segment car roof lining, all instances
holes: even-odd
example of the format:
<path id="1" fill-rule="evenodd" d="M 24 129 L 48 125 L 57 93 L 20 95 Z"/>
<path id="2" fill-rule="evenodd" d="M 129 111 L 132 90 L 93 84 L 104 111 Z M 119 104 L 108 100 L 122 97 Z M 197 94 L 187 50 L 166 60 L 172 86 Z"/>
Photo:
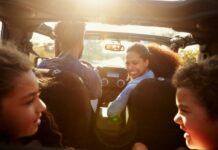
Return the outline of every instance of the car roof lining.
<path id="1" fill-rule="evenodd" d="M 0 0 L 1 7 L 0 16 L 5 16 L 10 18 L 43 19 L 76 19 L 90 21 L 97 21 L 109 23 L 114 22 L 121 24 L 131 23 L 138 24 L 149 23 L 149 25 L 159 25 L 163 24 L 164 26 L 169 25 L 173 26 L 173 24 L 179 26 L 179 22 L 190 20 L 194 20 L 198 21 L 202 17 L 207 16 L 213 14 L 217 17 L 218 13 L 217 7 L 218 2 L 214 2 L 208 1 L 204 2 L 203 0 L 192 0 L 181 2 L 164 2 L 150 1 L 116 0 L 116 4 L 107 6 L 101 5 L 103 7 L 96 9 L 95 6 L 91 7 L 86 7 L 85 4 L 80 7 L 76 0 L 55 0 L 51 1 L 47 0 L 10 0 L 6 1 L 4 0 Z M 84 8 L 89 9 L 86 11 L 80 11 Z M 102 15 L 108 19 L 102 18 Z M 186 24 L 190 24 L 187 21 Z M 201 5 L 204 4 L 204 7 Z"/>
<path id="2" fill-rule="evenodd" d="M 203 39 L 209 39 L 216 37 L 216 33 L 218 24 L 218 20 L 216 19 L 218 16 L 218 3 L 214 0 L 207 1 L 203 0 L 196 0 L 176 1 L 172 2 L 166 1 L 130 0 L 109 0 L 113 1 L 113 5 L 104 5 L 100 2 L 92 7 L 88 6 L 85 2 L 84 5 L 79 5 L 80 0 L 34 0 L 28 1 L 30 0 L 0 0 L 0 17 L 8 22 L 12 22 L 24 29 L 28 29 L 24 26 L 34 26 L 41 23 L 45 21 L 72 20 L 77 20 L 86 22 L 90 21 L 93 22 L 97 22 L 113 24 L 130 24 L 152 26 L 169 27 L 175 30 L 179 31 L 183 31 L 192 33 L 195 38 Z M 85 9 L 87 11 L 80 11 Z M 110 1 L 106 0 L 106 2 Z"/>

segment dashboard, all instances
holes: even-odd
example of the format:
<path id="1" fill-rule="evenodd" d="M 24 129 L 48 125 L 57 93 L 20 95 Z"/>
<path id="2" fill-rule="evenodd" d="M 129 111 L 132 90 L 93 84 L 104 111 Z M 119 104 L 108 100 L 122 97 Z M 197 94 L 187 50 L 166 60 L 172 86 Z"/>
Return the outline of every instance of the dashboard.
<path id="1" fill-rule="evenodd" d="M 105 67 L 97 67 L 97 70 L 101 78 L 102 83 L 102 87 L 105 88 L 116 88 L 123 89 L 126 85 L 128 81 L 127 80 L 128 75 L 126 69 L 124 68 Z"/>

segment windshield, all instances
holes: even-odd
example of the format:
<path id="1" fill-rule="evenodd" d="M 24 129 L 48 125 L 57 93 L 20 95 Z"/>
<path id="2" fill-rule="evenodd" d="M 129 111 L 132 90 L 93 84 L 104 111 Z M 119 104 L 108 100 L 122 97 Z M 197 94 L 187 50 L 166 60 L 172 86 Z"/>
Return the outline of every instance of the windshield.
<path id="1" fill-rule="evenodd" d="M 169 28 L 155 27 L 144 26 L 128 25 L 113 25 L 97 23 L 86 23 L 86 30 L 84 42 L 84 49 L 82 59 L 88 62 L 95 67 L 100 66 L 125 67 L 125 55 L 127 48 L 131 45 L 136 42 L 141 43 L 145 45 L 150 42 L 157 42 L 157 39 L 153 37 L 154 36 L 159 36 L 159 41 L 158 43 L 162 44 L 165 42 L 169 42 L 169 38 L 174 36 L 176 33 L 175 31 Z M 34 33 L 31 40 L 33 44 L 33 48 L 41 57 L 50 58 L 55 57 L 54 52 L 55 54 L 54 47 L 54 41 L 48 37 L 38 33 Z M 105 47 L 106 44 L 115 44 L 117 43 L 123 46 L 124 49 L 121 51 L 114 51 L 106 50 Z M 45 24 L 53 28 L 57 22 L 47 22 Z M 144 35 L 153 35 L 151 37 Z M 162 39 L 163 37 L 168 39 Z"/>
<path id="2" fill-rule="evenodd" d="M 126 50 L 129 46 L 133 44 L 133 41 L 121 40 L 118 43 L 124 46 L 124 50 L 122 51 L 110 51 L 105 49 L 105 44 L 110 43 L 116 43 L 117 41 L 110 40 L 106 39 L 108 40 L 85 40 L 84 45 L 84 49 L 82 57 L 82 59 L 90 63 L 94 66 L 101 66 L 120 67 L 125 67 L 125 56 Z M 138 41 L 141 43 L 145 44 L 148 42 L 146 41 Z"/>

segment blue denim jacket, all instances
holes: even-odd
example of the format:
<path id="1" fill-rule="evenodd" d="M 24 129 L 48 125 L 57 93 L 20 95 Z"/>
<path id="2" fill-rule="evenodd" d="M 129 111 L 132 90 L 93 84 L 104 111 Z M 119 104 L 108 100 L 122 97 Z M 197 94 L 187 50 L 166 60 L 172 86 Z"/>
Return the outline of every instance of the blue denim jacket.
<path id="1" fill-rule="evenodd" d="M 129 96 L 131 92 L 142 80 L 146 79 L 153 78 L 155 77 L 153 72 L 150 70 L 147 71 L 142 75 L 130 81 L 129 82 L 127 85 L 117 97 L 109 106 L 107 112 L 109 117 L 113 117 L 119 115 L 122 111 L 123 110 L 124 110 L 126 105 L 128 101 Z"/>
<path id="2" fill-rule="evenodd" d="M 70 71 L 78 75 L 83 79 L 84 83 L 88 89 L 90 94 L 90 98 L 92 99 L 96 99 L 100 97 L 102 93 L 100 76 L 91 68 L 87 65 L 82 63 L 77 59 L 74 58 L 70 56 L 66 56 L 64 57 L 59 57 L 47 60 L 45 60 L 39 64 L 38 68 L 40 68 L 59 69 L 63 71 Z"/>

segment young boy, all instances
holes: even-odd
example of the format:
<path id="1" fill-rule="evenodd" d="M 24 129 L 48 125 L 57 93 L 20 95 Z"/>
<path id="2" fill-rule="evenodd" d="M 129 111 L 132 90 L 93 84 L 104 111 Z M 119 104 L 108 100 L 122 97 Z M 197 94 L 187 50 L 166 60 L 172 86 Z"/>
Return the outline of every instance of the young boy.
<path id="1" fill-rule="evenodd" d="M 178 112 L 175 117 L 174 120 L 180 127 L 184 132 L 184 137 L 186 141 L 187 146 L 191 149 L 218 150 L 218 57 L 216 56 L 201 62 L 192 64 L 177 70 L 173 78 L 173 85 L 177 88 L 176 97 L 176 104 L 178 108 Z"/>

